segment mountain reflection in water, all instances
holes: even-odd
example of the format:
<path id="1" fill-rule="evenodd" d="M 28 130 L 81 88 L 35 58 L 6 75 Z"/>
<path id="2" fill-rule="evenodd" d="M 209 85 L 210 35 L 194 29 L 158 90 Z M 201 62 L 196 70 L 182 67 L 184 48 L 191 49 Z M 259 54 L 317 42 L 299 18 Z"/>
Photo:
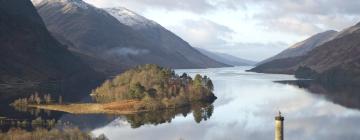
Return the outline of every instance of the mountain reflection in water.
<path id="1" fill-rule="evenodd" d="M 286 84 L 293 85 L 299 88 L 305 89 L 311 93 L 314 94 L 321 95 L 330 101 L 348 108 L 359 109 L 360 109 L 360 87 L 354 86 L 339 85 L 327 84 L 314 81 L 310 80 L 291 80 L 287 81 L 277 81 L 275 82 Z"/>
<path id="2" fill-rule="evenodd" d="M 123 139 L 128 140 L 177 140 L 181 139 L 188 140 L 236 140 L 240 139 L 251 140 L 262 140 L 274 138 L 274 117 L 280 109 L 285 117 L 284 125 L 285 129 L 284 133 L 285 139 L 298 140 L 358 140 L 360 137 L 360 99 L 359 95 L 360 89 L 355 87 L 324 85 L 310 81 L 299 81 L 291 75 L 267 74 L 244 72 L 251 67 L 234 67 L 232 68 L 196 69 L 191 69 L 175 70 L 180 74 L 185 72 L 192 76 L 198 74 L 207 75 L 212 79 L 215 88 L 214 92 L 218 98 L 212 105 L 202 105 L 176 110 L 168 110 L 144 113 L 133 115 L 122 115 L 118 116 L 101 114 L 87 115 L 79 115 L 56 112 L 36 111 L 31 114 L 30 112 L 20 112 L 6 106 L 0 106 L 0 116 L 12 118 L 36 118 L 37 114 L 44 118 L 60 120 L 63 122 L 69 122 L 85 131 L 91 132 L 95 135 L 105 134 L 111 140 Z M 281 83 L 273 81 L 283 81 Z"/>

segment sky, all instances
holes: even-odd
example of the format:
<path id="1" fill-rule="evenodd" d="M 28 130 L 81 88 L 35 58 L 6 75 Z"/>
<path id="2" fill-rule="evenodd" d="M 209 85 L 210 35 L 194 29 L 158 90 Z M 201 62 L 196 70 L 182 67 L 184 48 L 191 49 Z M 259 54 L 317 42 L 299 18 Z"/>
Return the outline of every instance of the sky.
<path id="1" fill-rule="evenodd" d="M 176 34 L 188 42 L 194 47 L 206 49 L 211 51 L 230 54 L 242 58 L 258 61 L 268 58 L 278 53 L 292 45 L 305 39 L 317 33 L 329 30 L 335 30 L 339 31 L 355 24 L 360 21 L 360 0 L 83 0 L 99 8 L 124 7 L 133 11 L 147 18 L 155 21 Z"/>

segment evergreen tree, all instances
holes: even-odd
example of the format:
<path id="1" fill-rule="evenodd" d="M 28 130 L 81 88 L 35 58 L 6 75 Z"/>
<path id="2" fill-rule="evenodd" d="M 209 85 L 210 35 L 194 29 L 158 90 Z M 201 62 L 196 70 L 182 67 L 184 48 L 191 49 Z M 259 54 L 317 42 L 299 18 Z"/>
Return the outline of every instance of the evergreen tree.
<path id="1" fill-rule="evenodd" d="M 211 91 L 215 90 L 214 89 L 214 86 L 211 80 L 209 79 L 208 78 L 206 85 L 207 88 Z"/>

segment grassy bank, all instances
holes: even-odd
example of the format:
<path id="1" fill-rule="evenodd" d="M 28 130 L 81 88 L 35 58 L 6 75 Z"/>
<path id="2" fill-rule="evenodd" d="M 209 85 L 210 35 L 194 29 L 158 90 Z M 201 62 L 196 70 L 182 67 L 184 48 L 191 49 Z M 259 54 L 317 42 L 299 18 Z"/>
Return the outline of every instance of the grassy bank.
<path id="1" fill-rule="evenodd" d="M 59 140 L 63 140 L 67 139 L 72 140 L 107 140 L 107 138 L 103 135 L 98 136 L 100 137 L 95 137 L 88 133 L 84 132 L 77 128 L 66 128 L 59 130 L 61 129 L 50 129 L 52 130 L 44 129 L 37 129 L 33 131 L 29 131 L 17 128 L 14 128 L 9 130 L 9 131 L 4 133 L 0 133 L 0 139 L 3 140 L 49 140 L 54 139 Z"/>
<path id="2" fill-rule="evenodd" d="M 121 101 L 109 103 L 93 103 L 73 104 L 68 104 L 62 105 L 58 104 L 52 105 L 30 105 L 28 106 L 33 107 L 41 109 L 57 111 L 65 112 L 73 114 L 122 114 L 124 115 L 129 114 L 133 114 L 146 111 L 147 110 L 142 110 L 137 108 L 137 106 L 141 105 L 141 101 L 131 100 L 127 100 L 125 101 Z"/>

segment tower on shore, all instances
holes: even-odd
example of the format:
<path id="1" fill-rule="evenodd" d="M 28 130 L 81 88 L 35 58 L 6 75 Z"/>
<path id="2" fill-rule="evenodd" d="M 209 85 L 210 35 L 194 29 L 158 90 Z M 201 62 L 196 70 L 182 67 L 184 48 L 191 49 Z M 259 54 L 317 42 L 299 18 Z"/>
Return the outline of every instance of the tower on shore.
<path id="1" fill-rule="evenodd" d="M 282 117 L 280 110 L 278 116 L 275 117 L 275 140 L 283 140 L 284 136 L 283 134 L 284 130 L 283 131 L 284 124 L 283 126 L 284 119 L 283 115 Z"/>

